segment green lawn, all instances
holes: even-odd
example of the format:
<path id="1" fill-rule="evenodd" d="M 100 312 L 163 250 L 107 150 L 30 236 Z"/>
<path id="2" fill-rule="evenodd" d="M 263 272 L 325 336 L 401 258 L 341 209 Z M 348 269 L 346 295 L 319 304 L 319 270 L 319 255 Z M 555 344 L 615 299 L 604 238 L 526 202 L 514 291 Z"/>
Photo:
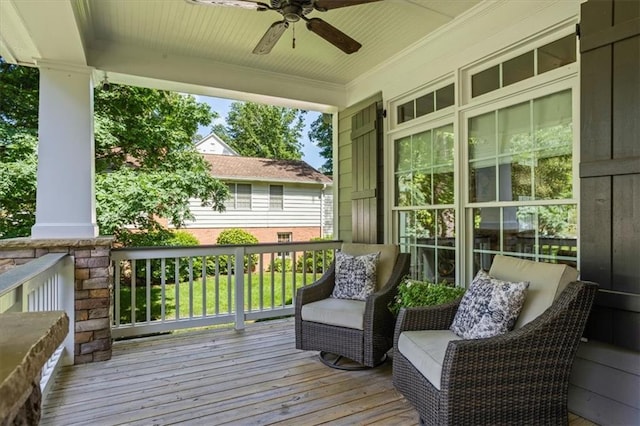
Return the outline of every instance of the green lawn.
<path id="1" fill-rule="evenodd" d="M 245 291 L 244 300 L 245 310 L 249 310 L 249 302 L 253 310 L 260 309 L 261 289 L 263 307 L 267 309 L 273 305 L 277 307 L 291 303 L 293 296 L 293 280 L 292 273 L 288 272 L 284 277 L 285 287 L 283 293 L 283 280 L 282 273 L 274 273 L 272 287 L 271 274 L 264 272 L 262 284 L 260 284 L 258 275 L 252 273 L 251 293 L 249 297 L 248 284 L 248 275 L 245 273 Z M 171 319 L 176 318 L 176 306 L 181 318 L 189 317 L 191 308 L 194 317 L 203 315 L 203 299 L 204 287 L 201 279 L 194 280 L 191 286 L 188 281 L 179 283 L 176 299 L 176 284 L 165 284 L 165 290 L 166 310 L 165 317 Z M 207 276 L 206 281 L 206 315 L 228 314 L 235 309 L 235 280 L 233 276 L 220 275 L 217 285 L 214 276 Z M 120 290 L 121 314 L 121 323 L 130 323 L 131 288 L 123 285 Z M 152 285 L 150 289 L 151 299 L 151 319 L 159 319 L 161 315 L 162 290 L 160 285 Z M 137 285 L 136 290 L 136 321 L 146 321 L 146 287 Z M 301 287 L 303 282 L 303 273 L 296 273 L 296 288 Z M 313 274 L 306 273 L 307 284 L 313 283 Z M 216 294 L 219 294 L 218 302 L 216 307 Z"/>

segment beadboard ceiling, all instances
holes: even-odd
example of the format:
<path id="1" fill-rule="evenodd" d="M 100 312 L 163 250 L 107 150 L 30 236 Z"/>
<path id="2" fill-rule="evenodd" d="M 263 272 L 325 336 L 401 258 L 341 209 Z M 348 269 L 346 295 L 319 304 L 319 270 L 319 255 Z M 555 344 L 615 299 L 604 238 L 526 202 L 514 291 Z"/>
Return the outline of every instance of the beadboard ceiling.
<path id="1" fill-rule="evenodd" d="M 313 11 L 307 17 L 320 17 L 361 43 L 362 47 L 357 53 L 347 55 L 317 35 L 307 30 L 303 22 L 290 26 L 269 55 L 254 55 L 252 50 L 270 25 L 282 17 L 274 11 L 259 11 L 237 7 L 195 5 L 183 0 L 57 0 L 53 1 L 1 0 L 0 5 L 0 54 L 12 62 L 32 64 L 42 59 L 95 67 L 97 70 L 111 72 L 123 79 L 125 74 L 151 74 L 142 69 L 145 63 L 154 62 L 153 78 L 171 78 L 162 76 L 162 68 L 178 67 L 182 64 L 213 64 L 200 66 L 210 74 L 222 69 L 228 74 L 238 69 L 238 77 L 246 70 L 282 80 L 302 80 L 318 85 L 345 85 L 388 61 L 477 4 L 481 0 L 389 0 L 321 12 Z M 185 83 L 201 84 L 196 76 L 185 78 Z M 294 30 L 296 44 L 292 48 Z"/>

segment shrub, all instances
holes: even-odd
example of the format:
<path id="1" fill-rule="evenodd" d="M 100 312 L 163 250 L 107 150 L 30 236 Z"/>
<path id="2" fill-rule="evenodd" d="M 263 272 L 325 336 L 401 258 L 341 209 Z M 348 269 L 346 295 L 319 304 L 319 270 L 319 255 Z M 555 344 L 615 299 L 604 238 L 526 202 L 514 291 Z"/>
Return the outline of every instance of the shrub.
<path id="1" fill-rule="evenodd" d="M 257 244 L 258 240 L 255 236 L 243 229 L 237 228 L 230 228 L 222 231 L 215 242 L 220 245 L 240 245 Z M 219 256 L 219 269 L 220 273 L 228 273 L 228 261 L 231 260 L 231 268 L 233 272 L 235 259 L 234 256 L 221 255 L 223 256 Z M 244 256 L 244 270 L 247 271 L 249 267 L 249 255 Z M 251 255 L 251 265 L 255 265 L 258 260 L 258 255 Z M 209 262 L 206 269 L 209 274 Z M 211 264 L 215 264 L 212 260 Z"/>
<path id="2" fill-rule="evenodd" d="M 305 271 L 308 273 L 321 273 L 326 270 L 333 261 L 334 255 L 333 250 L 326 250 L 326 257 L 324 256 L 323 251 L 319 251 L 311 252 L 312 251 L 305 252 L 304 256 L 298 258 L 296 264 L 296 271 L 301 272 Z M 317 237 L 310 240 L 311 241 L 318 241 L 331 240 L 333 237 Z M 314 259 L 315 261 L 315 272 L 314 269 Z"/>
<path id="3" fill-rule="evenodd" d="M 426 281 L 417 281 L 406 278 L 398 285 L 398 292 L 392 303 L 388 307 L 396 316 L 402 307 L 411 307 L 430 306 L 447 303 L 455 300 L 461 297 L 465 293 L 465 288 L 451 286 L 444 282 L 440 284 L 433 283 Z"/>
<path id="4" fill-rule="evenodd" d="M 163 229 L 158 231 L 143 233 L 134 233 L 128 232 L 122 235 L 121 240 L 125 246 L 130 247 L 176 246 L 190 246 L 199 245 L 197 238 L 185 231 L 174 231 Z M 161 260 L 155 259 L 150 261 L 151 269 L 151 284 L 161 284 Z M 179 277 L 180 281 L 186 281 L 189 277 L 189 258 L 181 258 L 179 261 Z M 144 262 L 136 262 L 136 276 L 138 282 L 146 283 L 146 266 Z M 168 281 L 173 279 L 175 275 L 175 262 L 171 259 L 167 259 L 165 267 L 165 276 Z M 201 260 L 195 257 L 193 263 L 194 277 L 201 268 Z"/>
<path id="5" fill-rule="evenodd" d="M 273 271 L 276 272 L 283 272 L 283 259 L 280 257 L 276 257 L 266 270 L 269 272 Z M 291 258 L 284 258 L 284 272 L 293 272 L 293 264 Z"/>

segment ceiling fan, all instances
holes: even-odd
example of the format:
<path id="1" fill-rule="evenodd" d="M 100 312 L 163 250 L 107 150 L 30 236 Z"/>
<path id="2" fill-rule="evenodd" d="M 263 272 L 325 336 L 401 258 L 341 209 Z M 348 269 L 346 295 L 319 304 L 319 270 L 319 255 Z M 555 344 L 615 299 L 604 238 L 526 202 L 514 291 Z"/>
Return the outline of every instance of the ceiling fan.
<path id="1" fill-rule="evenodd" d="M 217 6 L 232 6 L 253 9 L 260 11 L 275 11 L 281 14 L 283 19 L 272 24 L 253 50 L 253 54 L 268 54 L 278 41 L 289 25 L 302 20 L 306 22 L 306 28 L 321 37 L 347 54 L 351 54 L 360 50 L 361 44 L 320 18 L 310 18 L 306 16 L 314 10 L 324 12 L 334 9 L 381 1 L 382 0 L 270 0 L 269 4 L 252 0 L 185 0 L 189 3 L 202 4 Z"/>

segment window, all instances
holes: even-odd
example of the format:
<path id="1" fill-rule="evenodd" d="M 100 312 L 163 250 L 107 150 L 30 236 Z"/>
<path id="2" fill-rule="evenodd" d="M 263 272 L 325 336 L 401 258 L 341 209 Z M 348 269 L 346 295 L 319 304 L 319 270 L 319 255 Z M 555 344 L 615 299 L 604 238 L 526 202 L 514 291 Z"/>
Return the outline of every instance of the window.
<path id="1" fill-rule="evenodd" d="M 227 183 L 227 185 L 229 192 L 229 198 L 225 201 L 225 206 L 227 210 L 251 210 L 252 205 L 251 200 L 252 188 L 251 184 Z"/>
<path id="2" fill-rule="evenodd" d="M 428 93 L 397 106 L 396 111 L 398 124 L 403 123 L 448 107 L 454 105 L 454 83 L 449 84 L 449 85 Z"/>
<path id="3" fill-rule="evenodd" d="M 412 276 L 417 279 L 426 279 L 438 282 L 445 280 L 455 283 L 455 233 L 454 182 L 454 140 L 453 125 L 449 124 L 395 140 L 395 197 L 397 230 L 400 243 L 404 251 L 412 253 Z"/>
<path id="4" fill-rule="evenodd" d="M 290 232 L 278 232 L 277 235 L 277 242 L 280 243 L 288 243 L 292 241 L 292 233 Z"/>
<path id="5" fill-rule="evenodd" d="M 269 185 L 269 210 L 283 210 L 283 185 Z"/>
<path id="6" fill-rule="evenodd" d="M 278 232 L 277 235 L 277 242 L 280 243 L 288 243 L 292 242 L 292 233 L 290 232 Z M 291 253 L 289 252 L 280 252 L 276 255 L 282 257 L 286 256 L 287 257 L 291 255 Z"/>
<path id="7" fill-rule="evenodd" d="M 476 73 L 471 76 L 471 96 L 475 97 L 524 80 L 539 74 L 576 62 L 576 45 L 575 36 L 572 34 L 537 48 Z"/>
<path id="8" fill-rule="evenodd" d="M 392 230 L 402 252 L 411 253 L 411 275 L 414 279 L 467 284 L 480 268 L 488 270 L 495 254 L 505 254 L 538 261 L 576 265 L 578 260 L 578 213 L 574 148 L 574 129 L 577 117 L 575 92 L 578 86 L 578 67 L 568 65 L 576 62 L 576 39 L 567 26 L 560 37 L 546 34 L 538 41 L 527 41 L 527 46 L 515 46 L 512 52 L 489 58 L 481 65 L 473 63 L 454 71 L 461 75 L 460 86 L 446 85 L 447 74 L 424 90 L 417 89 L 414 96 L 402 96 L 390 102 L 390 110 L 395 114 L 388 135 L 391 140 L 391 166 L 393 170 L 390 199 L 392 203 Z"/>
<path id="9" fill-rule="evenodd" d="M 468 202 L 476 205 L 472 209 L 474 251 L 476 268 L 487 269 L 490 263 L 488 254 L 506 252 L 538 260 L 559 261 L 575 265 L 577 258 L 577 206 L 574 201 L 572 154 L 573 139 L 572 128 L 572 96 L 571 89 L 549 95 L 473 117 L 468 119 L 468 181 L 469 185 Z"/>

